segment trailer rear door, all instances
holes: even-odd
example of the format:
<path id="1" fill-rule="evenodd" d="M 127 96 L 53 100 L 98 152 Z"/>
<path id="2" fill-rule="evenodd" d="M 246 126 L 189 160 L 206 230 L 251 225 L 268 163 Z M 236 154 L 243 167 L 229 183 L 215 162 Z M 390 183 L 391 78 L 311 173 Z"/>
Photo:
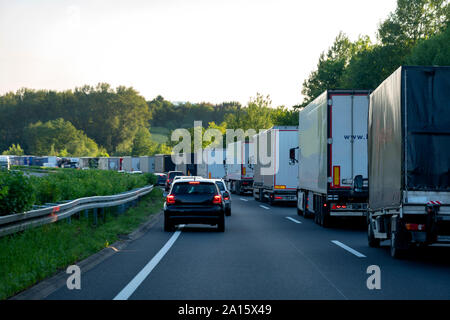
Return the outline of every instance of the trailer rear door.
<path id="1" fill-rule="evenodd" d="M 332 142 L 329 157 L 331 183 L 330 185 L 332 189 L 350 189 L 352 185 L 352 179 L 358 175 L 362 175 L 364 179 L 368 178 L 368 171 L 367 140 L 368 136 L 367 131 L 368 112 L 369 102 L 368 94 L 330 94 L 331 103 L 330 110 L 330 137 Z"/>

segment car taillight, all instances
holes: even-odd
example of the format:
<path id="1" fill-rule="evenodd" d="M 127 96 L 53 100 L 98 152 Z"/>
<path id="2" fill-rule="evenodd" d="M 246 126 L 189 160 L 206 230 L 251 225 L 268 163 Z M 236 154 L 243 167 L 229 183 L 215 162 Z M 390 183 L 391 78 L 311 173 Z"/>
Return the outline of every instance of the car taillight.
<path id="1" fill-rule="evenodd" d="M 229 197 L 224 197 L 224 200 L 228 201 L 229 199 Z"/>
<path id="2" fill-rule="evenodd" d="M 222 197 L 219 195 L 215 195 L 213 199 L 213 204 L 221 204 L 222 202 Z"/>
<path id="3" fill-rule="evenodd" d="M 166 199 L 167 204 L 175 204 L 175 199 L 174 195 L 168 195 Z"/>
<path id="4" fill-rule="evenodd" d="M 170 183 L 170 181 L 171 180 L 167 179 L 167 183 Z"/>

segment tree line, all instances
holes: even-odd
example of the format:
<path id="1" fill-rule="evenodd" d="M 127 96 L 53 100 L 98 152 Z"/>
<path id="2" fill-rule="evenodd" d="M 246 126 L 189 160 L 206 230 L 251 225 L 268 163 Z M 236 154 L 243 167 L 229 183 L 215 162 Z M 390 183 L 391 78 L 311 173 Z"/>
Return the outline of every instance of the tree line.
<path id="1" fill-rule="evenodd" d="M 303 83 L 302 93 L 305 98 L 302 104 L 295 107 L 300 108 L 305 106 L 327 89 L 375 89 L 391 74 L 402 65 L 450 65 L 450 5 L 448 0 L 397 0 L 397 6 L 394 12 L 391 12 L 386 20 L 382 21 L 378 27 L 376 42 L 372 43 L 370 37 L 366 35 L 359 36 L 357 40 L 352 42 L 345 33 L 340 32 L 331 47 L 321 54 L 316 68 Z"/>
<path id="2" fill-rule="evenodd" d="M 151 155 L 159 153 L 170 153 L 173 142 L 159 144 L 151 139 L 151 126 L 159 126 L 167 128 L 170 132 L 178 128 L 192 128 L 194 121 L 202 121 L 205 127 L 262 128 L 276 124 L 296 124 L 296 112 L 283 107 L 271 108 L 270 98 L 259 95 L 243 108 L 239 102 L 227 102 L 216 105 L 208 103 L 173 103 L 160 96 L 147 102 L 135 89 L 120 86 L 114 89 L 108 83 L 101 83 L 96 86 L 85 86 L 60 92 L 49 90 L 35 90 L 23 88 L 14 93 L 10 92 L 0 96 L 0 148 L 4 154 L 23 155 L 23 154 L 68 156 Z"/>

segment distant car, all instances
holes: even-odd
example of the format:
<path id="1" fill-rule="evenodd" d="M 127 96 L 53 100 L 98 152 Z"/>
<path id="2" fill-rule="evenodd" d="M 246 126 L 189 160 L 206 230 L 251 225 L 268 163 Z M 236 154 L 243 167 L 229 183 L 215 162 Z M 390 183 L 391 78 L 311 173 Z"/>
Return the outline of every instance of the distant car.
<path id="1" fill-rule="evenodd" d="M 169 171 L 167 175 L 167 179 L 165 185 L 165 191 L 169 191 L 170 188 L 173 180 L 176 176 L 184 176 L 184 173 L 181 171 Z"/>
<path id="2" fill-rule="evenodd" d="M 202 177 L 198 176 L 175 176 L 172 182 L 173 183 L 175 181 L 182 179 L 202 179 Z"/>
<path id="3" fill-rule="evenodd" d="M 231 199 L 229 190 L 227 188 L 225 181 L 222 179 L 210 179 L 213 180 L 215 182 L 219 189 L 223 198 L 224 203 L 225 207 L 225 215 L 227 216 L 231 216 Z"/>
<path id="4" fill-rule="evenodd" d="M 164 231 L 173 231 L 176 225 L 183 224 L 203 224 L 216 225 L 219 232 L 225 232 L 225 208 L 220 190 L 213 180 L 206 179 L 179 179 L 174 182 L 164 204 Z"/>
<path id="5" fill-rule="evenodd" d="M 157 177 L 156 185 L 159 186 L 164 186 L 166 181 L 167 175 L 163 173 L 154 173 Z"/>

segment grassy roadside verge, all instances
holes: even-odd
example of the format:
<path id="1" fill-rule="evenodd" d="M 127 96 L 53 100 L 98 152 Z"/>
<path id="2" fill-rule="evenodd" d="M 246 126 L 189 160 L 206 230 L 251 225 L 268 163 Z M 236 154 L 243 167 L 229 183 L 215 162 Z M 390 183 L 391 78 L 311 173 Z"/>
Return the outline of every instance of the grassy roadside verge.
<path id="1" fill-rule="evenodd" d="M 63 221 L 24 231 L 24 232 L 0 238 L 0 300 L 5 299 L 64 269 L 68 266 L 86 258 L 118 240 L 118 235 L 130 233 L 149 218 L 149 216 L 160 211 L 163 204 L 162 190 L 155 188 L 150 194 L 142 198 L 138 205 L 121 215 L 116 215 L 113 209 L 106 213 L 104 223 L 99 217 L 99 225 L 93 226 L 92 218 L 86 219 L 82 213 L 80 219 L 73 218 L 71 224 Z"/>

